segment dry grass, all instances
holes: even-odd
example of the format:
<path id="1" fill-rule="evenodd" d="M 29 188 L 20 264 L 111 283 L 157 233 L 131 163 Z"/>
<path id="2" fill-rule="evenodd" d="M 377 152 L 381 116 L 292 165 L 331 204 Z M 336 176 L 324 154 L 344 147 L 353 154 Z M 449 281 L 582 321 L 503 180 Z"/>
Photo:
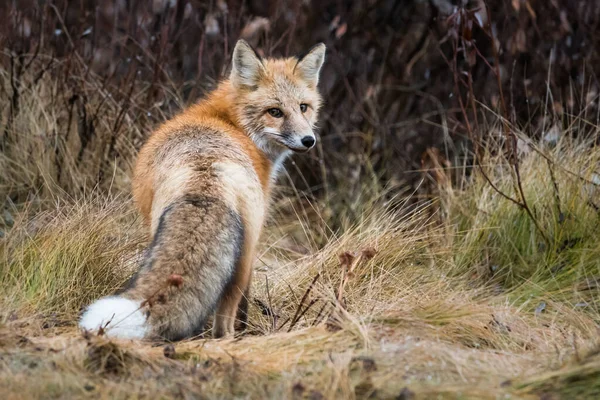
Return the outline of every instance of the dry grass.
<path id="1" fill-rule="evenodd" d="M 129 189 L 130 183 L 130 172 L 136 151 L 134 144 L 138 144 L 146 135 L 149 112 L 143 112 L 139 107 L 145 92 L 142 87 L 132 96 L 117 101 L 116 93 L 123 97 L 118 88 L 110 87 L 76 57 L 66 62 L 50 57 L 37 56 L 20 60 L 31 66 L 17 78 L 9 71 L 0 67 L 0 88 L 17 87 L 13 92 L 0 96 L 0 188 L 1 204 L 8 197 L 17 202 L 28 200 L 43 201 L 54 196 L 81 196 L 91 193 L 100 188 L 105 192 L 119 193 Z M 0 57 L 7 57 L 7 52 L 0 52 Z"/>
<path id="2" fill-rule="evenodd" d="M 520 170 L 526 199 L 536 219 L 535 224 L 525 212 L 498 193 L 477 171 L 454 185 L 449 179 L 440 179 L 436 201 L 408 209 L 401 199 L 383 201 L 384 190 L 364 191 L 361 203 L 342 207 L 332 192 L 333 204 L 301 201 L 301 196 L 280 198 L 265 235 L 256 269 L 249 330 L 233 340 L 194 339 L 169 345 L 161 343 L 112 342 L 77 331 L 76 322 L 80 307 L 120 286 L 133 271 L 146 240 L 127 196 L 106 196 L 106 190 L 80 190 L 97 172 L 97 163 L 77 163 L 78 144 L 64 148 L 65 165 L 78 165 L 57 181 L 44 176 L 56 176 L 56 154 L 34 145 L 34 136 L 22 135 L 2 157 L 1 195 L 18 192 L 20 201 L 7 199 L 0 229 L 0 309 L 0 392 L 3 398 L 332 398 L 540 398 L 591 398 L 600 394 L 598 348 L 600 249 L 598 170 L 600 152 L 591 141 L 562 139 L 553 149 L 531 142 L 539 152 L 531 150 L 521 155 Z M 46 82 L 30 93 L 30 108 L 21 110 L 12 129 L 34 132 L 62 126 L 61 105 L 45 101 Z M 507 196 L 516 196 L 514 180 L 504 157 L 489 152 L 483 164 L 491 182 Z M 128 158 L 115 165 L 114 188 L 126 192 Z M 98 156 L 91 146 L 85 152 L 92 161 Z M 58 186 L 79 193 L 74 200 Z"/>
<path id="3" fill-rule="evenodd" d="M 128 202 L 124 204 L 122 199 L 83 199 L 77 204 L 71 205 L 58 203 L 55 209 L 41 212 L 30 218 L 27 209 L 21 213 L 7 233 L 7 239 L 0 241 L 0 284 L 3 288 L 2 305 L 7 314 L 16 313 L 52 315 L 54 319 L 72 321 L 81 308 L 100 295 L 104 295 L 118 289 L 131 273 L 138 260 L 143 236 L 139 231 Z"/>
<path id="4" fill-rule="evenodd" d="M 74 326 L 80 305 L 117 287 L 128 276 L 129 260 L 135 260 L 142 242 L 128 202 L 113 198 L 102 203 L 97 200 L 59 206 L 30 220 L 24 210 L 2 242 L 3 299 L 4 321 L 0 341 L 3 354 L 0 388 L 8 398 L 90 397 L 97 398 L 161 397 L 204 398 L 402 398 L 497 398 L 505 396 L 524 398 L 547 392 L 563 398 L 587 397 L 598 392 L 597 315 L 592 307 L 575 307 L 573 302 L 541 286 L 545 280 L 536 281 L 538 289 L 523 300 L 523 285 L 515 287 L 516 273 L 510 274 L 512 280 L 480 280 L 480 264 L 491 245 L 470 239 L 474 230 L 498 232 L 498 225 L 487 226 L 471 213 L 471 226 L 432 223 L 428 206 L 403 215 L 376 205 L 357 225 L 329 234 L 327 245 L 300 257 L 298 249 L 314 249 L 310 231 L 327 231 L 314 210 L 299 213 L 312 220 L 312 227 L 292 218 L 268 228 L 256 274 L 254 296 L 262 305 L 252 307 L 250 332 L 233 340 L 195 339 L 174 344 L 174 352 L 163 344 L 107 341 L 101 337 L 82 335 Z M 488 219 L 493 211 L 507 213 L 512 209 L 492 193 L 480 194 L 484 188 L 475 182 L 465 191 L 453 191 L 456 200 L 476 195 Z M 538 174 L 537 163 L 525 161 L 525 171 Z M 543 299 L 547 307 L 542 311 L 531 309 Z M 521 264 L 507 262 L 503 269 L 521 268 Z M 590 243 L 596 239 L 593 229 L 587 232 Z M 337 301 L 343 280 L 343 300 Z M 592 229 L 574 224 L 571 229 Z M 458 218 L 466 218 L 459 212 L 451 213 Z M 493 208 L 493 201 L 506 208 Z M 297 232 L 283 237 L 280 232 Z"/>

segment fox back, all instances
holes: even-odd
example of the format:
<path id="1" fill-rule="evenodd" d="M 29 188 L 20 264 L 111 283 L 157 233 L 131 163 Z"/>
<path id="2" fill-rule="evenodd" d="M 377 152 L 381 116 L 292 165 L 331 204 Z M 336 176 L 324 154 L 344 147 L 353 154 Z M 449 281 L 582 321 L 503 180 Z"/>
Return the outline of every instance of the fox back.
<path id="1" fill-rule="evenodd" d="M 233 336 L 236 319 L 245 324 L 254 253 L 268 208 L 272 183 L 286 158 L 293 152 L 308 152 L 317 143 L 314 131 L 321 102 L 317 87 L 320 69 L 324 61 L 325 46 L 319 43 L 301 58 L 263 59 L 244 41 L 238 41 L 233 53 L 231 75 L 203 100 L 164 124 L 153 133 L 138 155 L 133 182 L 134 201 L 149 229 L 152 240 L 139 270 L 121 293 L 97 301 L 87 308 L 80 322 L 82 329 L 93 330 L 102 326 L 107 335 L 126 338 L 161 338 L 172 340 L 188 337 L 201 332 L 208 317 L 214 313 L 213 336 Z"/>

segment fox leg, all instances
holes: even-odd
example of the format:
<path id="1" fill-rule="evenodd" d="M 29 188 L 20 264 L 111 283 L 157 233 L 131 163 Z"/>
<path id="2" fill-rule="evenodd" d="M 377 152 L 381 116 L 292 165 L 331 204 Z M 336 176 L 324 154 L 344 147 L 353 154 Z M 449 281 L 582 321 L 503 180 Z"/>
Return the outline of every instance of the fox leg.
<path id="1" fill-rule="evenodd" d="M 213 327 L 213 336 L 216 338 L 232 336 L 235 332 L 235 327 L 236 317 L 240 312 L 242 319 L 242 324 L 246 326 L 248 302 L 247 296 L 251 282 L 253 253 L 247 250 L 244 255 L 240 258 L 234 278 L 228 288 L 224 291 L 223 296 L 215 314 L 215 319 Z"/>
<path id="2" fill-rule="evenodd" d="M 236 329 L 243 331 L 247 329 L 248 323 L 248 312 L 250 297 L 250 292 L 251 282 L 249 282 L 247 287 L 240 301 L 237 312 L 237 319 L 238 325 Z"/>

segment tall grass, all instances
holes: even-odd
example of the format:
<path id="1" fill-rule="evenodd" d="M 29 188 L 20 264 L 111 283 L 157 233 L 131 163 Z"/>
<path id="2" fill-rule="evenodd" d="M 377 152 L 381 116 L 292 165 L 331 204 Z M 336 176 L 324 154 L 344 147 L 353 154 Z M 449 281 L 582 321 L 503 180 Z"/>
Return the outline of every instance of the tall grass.
<path id="1" fill-rule="evenodd" d="M 596 279 L 600 266 L 599 193 L 598 166 L 600 152 L 593 141 L 570 139 L 566 137 L 553 147 L 529 141 L 527 152 L 521 156 L 519 164 L 526 202 L 533 211 L 533 218 L 520 207 L 498 193 L 497 189 L 507 196 L 518 199 L 517 183 L 508 162 L 502 155 L 487 154 L 482 162 L 488 179 L 481 174 L 474 173 L 465 191 L 446 190 L 449 217 L 454 239 L 454 261 L 459 271 L 470 271 L 476 280 L 497 285 L 503 290 L 509 290 L 527 300 L 532 296 L 565 300 L 574 305 L 594 308 L 597 312 L 598 288 Z"/>
<path id="2" fill-rule="evenodd" d="M 59 202 L 54 209 L 50 209 L 32 216 L 25 210 L 5 234 L 5 238 L 0 241 L 0 284 L 2 295 L 0 302 L 4 310 L 11 310 L 17 314 L 53 316 L 69 323 L 73 321 L 82 307 L 98 297 L 116 291 L 133 272 L 137 266 L 143 238 L 132 215 L 128 202 L 121 198 L 111 199 L 95 199 L 85 198 L 74 204 Z"/>
<path id="3" fill-rule="evenodd" d="M 35 197 L 40 201 L 67 194 L 75 197 L 89 194 L 99 187 L 104 192 L 118 193 L 129 190 L 131 165 L 139 145 L 147 133 L 146 122 L 148 117 L 137 109 L 137 103 L 145 91 L 141 88 L 136 96 L 117 100 L 114 96 L 115 88 L 110 88 L 97 76 L 87 70 L 77 56 L 67 62 L 34 54 L 20 57 L 18 62 L 28 65 L 28 69 L 16 78 L 11 71 L 0 68 L 0 87 L 6 88 L 14 86 L 13 93 L 0 96 L 0 203 L 4 203 L 8 197 L 14 202 L 19 203 Z"/>

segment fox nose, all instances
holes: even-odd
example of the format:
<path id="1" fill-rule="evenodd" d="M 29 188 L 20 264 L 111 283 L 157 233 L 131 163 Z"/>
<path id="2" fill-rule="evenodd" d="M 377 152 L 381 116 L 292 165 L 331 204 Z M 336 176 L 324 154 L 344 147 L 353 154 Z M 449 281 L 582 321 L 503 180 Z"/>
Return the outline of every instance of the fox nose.
<path id="1" fill-rule="evenodd" d="M 315 138 L 311 136 L 304 136 L 301 140 L 302 145 L 303 145 L 307 148 L 311 148 L 315 143 Z"/>

